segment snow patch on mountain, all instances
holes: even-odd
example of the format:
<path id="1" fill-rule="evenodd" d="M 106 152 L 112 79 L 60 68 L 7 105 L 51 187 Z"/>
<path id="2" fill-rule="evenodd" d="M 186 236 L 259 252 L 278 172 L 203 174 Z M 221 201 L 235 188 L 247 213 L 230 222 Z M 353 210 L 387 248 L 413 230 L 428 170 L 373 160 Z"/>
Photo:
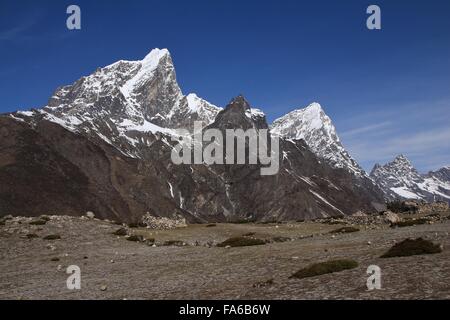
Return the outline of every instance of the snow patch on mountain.
<path id="1" fill-rule="evenodd" d="M 49 101 L 48 105 L 39 110 L 18 112 L 10 115 L 33 123 L 33 117 L 39 117 L 58 124 L 71 131 L 84 134 L 93 134 L 130 156 L 139 157 L 139 152 L 133 150 L 143 139 L 142 135 L 159 133 L 176 136 L 175 129 L 191 127 L 194 121 L 201 121 L 206 125 L 211 124 L 222 109 L 200 98 L 195 93 L 184 96 L 177 83 L 175 69 L 169 51 L 165 49 L 153 49 L 144 59 L 136 61 L 121 60 L 105 67 L 97 69 L 93 74 L 83 77 L 71 85 L 58 88 Z M 141 133 L 141 137 L 137 137 L 136 133 Z"/>
<path id="2" fill-rule="evenodd" d="M 386 198 L 391 200 L 398 199 L 419 199 L 429 201 L 443 200 L 450 201 L 450 170 L 445 167 L 435 172 L 430 172 L 427 174 L 421 174 L 415 169 L 410 161 L 403 155 L 399 155 L 392 161 L 382 166 L 378 164 L 375 165 L 370 175 L 385 193 Z"/>
<path id="3" fill-rule="evenodd" d="M 339 168 L 343 168 L 349 171 L 358 177 L 368 177 L 365 172 L 344 148 L 338 136 L 335 128 L 330 118 L 327 116 L 319 103 L 313 103 L 303 109 L 298 109 L 291 112 L 274 121 L 270 128 L 272 133 L 288 139 L 303 139 L 314 153 L 334 167 Z"/>

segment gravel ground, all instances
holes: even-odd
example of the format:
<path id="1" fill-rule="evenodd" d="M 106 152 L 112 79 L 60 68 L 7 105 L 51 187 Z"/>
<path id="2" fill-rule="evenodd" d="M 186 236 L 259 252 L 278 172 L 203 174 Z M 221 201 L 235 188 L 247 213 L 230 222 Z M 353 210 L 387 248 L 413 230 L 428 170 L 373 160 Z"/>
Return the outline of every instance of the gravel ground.
<path id="1" fill-rule="evenodd" d="M 143 229 L 129 229 L 129 232 L 155 238 L 156 246 L 131 241 L 111 234 L 121 226 L 95 219 L 67 217 L 53 217 L 44 225 L 30 225 L 31 218 L 15 218 L 0 226 L 0 299 L 450 299 L 450 221 L 393 229 L 386 226 L 354 233 L 333 235 L 328 232 L 341 226 L 316 223 L 275 224 L 218 224 L 212 227 L 201 225 L 192 225 L 182 229 L 158 231 Z M 440 254 L 384 259 L 378 258 L 395 243 L 409 237 L 422 237 L 444 245 L 444 251 Z M 337 258 L 350 258 L 359 262 L 359 268 L 300 280 L 288 278 L 296 271 L 310 264 Z M 256 238 L 271 239 L 276 236 L 290 237 L 291 241 L 250 247 L 222 248 L 214 245 L 232 236 L 242 235 L 253 231 Z M 373 264 L 380 266 L 382 271 L 382 290 L 367 291 L 367 267 Z M 66 268 L 70 265 L 78 265 L 81 270 L 81 290 L 68 290 L 66 286 Z M 164 241 L 177 240 L 184 242 L 186 246 L 163 246 Z M 44 240 L 43 237 L 50 234 L 60 234 L 61 240 Z M 28 239 L 25 235 L 35 233 L 37 238 Z M 266 285 L 257 285 L 269 281 Z"/>

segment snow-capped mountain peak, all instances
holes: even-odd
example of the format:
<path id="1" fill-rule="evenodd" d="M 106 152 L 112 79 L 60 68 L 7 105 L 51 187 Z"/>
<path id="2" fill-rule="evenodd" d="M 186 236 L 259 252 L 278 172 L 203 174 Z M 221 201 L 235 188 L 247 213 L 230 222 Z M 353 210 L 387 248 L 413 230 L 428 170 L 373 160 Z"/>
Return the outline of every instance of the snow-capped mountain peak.
<path id="1" fill-rule="evenodd" d="M 327 116 L 322 107 L 319 103 L 314 102 L 305 108 L 295 110 L 274 121 L 271 127 L 271 132 L 288 139 L 303 139 L 315 154 L 326 161 L 334 167 L 346 169 L 359 177 L 367 176 L 365 172 L 347 152 L 341 143 L 331 119 Z"/>
<path id="2" fill-rule="evenodd" d="M 392 200 L 397 198 L 406 199 L 419 199 L 431 201 L 440 200 L 450 201 L 450 170 L 443 168 L 437 171 L 426 174 L 420 174 L 414 167 L 409 159 L 403 155 L 399 155 L 393 161 L 383 165 L 376 164 L 372 170 L 370 175 L 376 182 L 384 192 L 387 198 Z"/>
<path id="3" fill-rule="evenodd" d="M 38 110 L 31 112 L 19 112 L 12 116 L 33 122 L 33 117 L 43 118 L 61 125 L 71 131 L 85 134 L 96 135 L 130 156 L 140 156 L 134 150 L 143 138 L 135 137 L 138 131 L 140 135 L 159 132 L 169 134 L 175 129 L 182 128 L 191 129 L 194 121 L 201 121 L 206 125 L 210 124 L 221 109 L 193 94 L 184 96 L 177 82 L 175 69 L 170 52 L 166 49 L 154 49 L 141 60 L 133 61 L 121 60 L 102 68 L 98 68 L 95 72 L 88 76 L 83 77 L 71 85 L 58 88 L 49 101 L 48 105 Z"/>

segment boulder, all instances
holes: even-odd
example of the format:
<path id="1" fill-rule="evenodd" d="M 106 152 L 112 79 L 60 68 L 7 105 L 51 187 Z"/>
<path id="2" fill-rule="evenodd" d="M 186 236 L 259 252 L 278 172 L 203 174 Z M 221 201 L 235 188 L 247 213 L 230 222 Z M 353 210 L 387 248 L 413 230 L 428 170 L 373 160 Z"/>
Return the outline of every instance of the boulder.
<path id="1" fill-rule="evenodd" d="M 179 228 L 183 227 L 187 227 L 186 219 L 180 216 L 176 216 L 175 218 L 157 217 L 153 216 L 149 214 L 147 214 L 142 217 L 142 222 L 147 228 L 154 229 L 165 230 Z"/>
<path id="2" fill-rule="evenodd" d="M 398 214 L 388 211 L 383 214 L 384 220 L 385 222 L 393 224 L 393 223 L 397 223 L 401 221 L 401 219 L 398 215 Z"/>

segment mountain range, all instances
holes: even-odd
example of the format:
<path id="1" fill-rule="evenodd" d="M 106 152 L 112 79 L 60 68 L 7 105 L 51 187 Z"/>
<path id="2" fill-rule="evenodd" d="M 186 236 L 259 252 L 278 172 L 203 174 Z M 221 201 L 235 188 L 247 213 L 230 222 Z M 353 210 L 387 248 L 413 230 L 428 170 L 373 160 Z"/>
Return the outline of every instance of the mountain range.
<path id="1" fill-rule="evenodd" d="M 448 195 L 449 173 L 448 167 L 422 177 L 401 159 L 392 165 L 376 166 L 370 176 L 365 172 L 343 147 L 332 122 L 318 103 L 291 112 L 268 125 L 264 112 L 252 107 L 243 96 L 236 97 L 224 108 L 217 107 L 192 93 L 184 95 L 178 85 L 174 65 L 168 49 L 153 49 L 142 61 L 120 61 L 102 68 L 70 85 L 58 88 L 43 108 L 0 115 L 0 214 L 27 215 L 54 214 L 80 215 L 92 210 L 97 216 L 122 221 L 137 221 L 145 214 L 168 217 L 182 216 L 193 222 L 218 221 L 265 221 L 296 220 L 350 214 L 361 210 L 370 212 L 382 209 L 385 200 L 397 197 L 410 198 L 412 194 L 427 201 L 432 196 Z M 270 134 L 280 137 L 280 170 L 275 176 L 263 176 L 259 174 L 260 165 L 174 165 L 170 158 L 178 128 L 192 130 L 194 121 L 202 121 L 204 128 L 270 129 Z"/>
<path id="2" fill-rule="evenodd" d="M 426 174 L 421 174 L 416 170 L 408 159 L 403 155 L 399 155 L 391 162 L 384 165 L 376 164 L 370 174 L 372 178 L 381 188 L 385 193 L 385 198 L 390 200 L 401 199 L 411 199 L 422 200 L 430 202 L 435 201 L 450 201 L 450 166 L 444 167 L 436 171 L 431 171 Z"/>

